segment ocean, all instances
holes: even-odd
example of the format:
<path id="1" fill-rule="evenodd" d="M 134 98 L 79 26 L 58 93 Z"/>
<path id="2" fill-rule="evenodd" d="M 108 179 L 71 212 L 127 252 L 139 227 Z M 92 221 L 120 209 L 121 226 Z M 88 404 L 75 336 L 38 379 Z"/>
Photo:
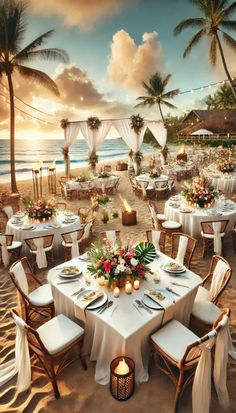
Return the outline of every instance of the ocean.
<path id="1" fill-rule="evenodd" d="M 47 168 L 56 158 L 56 171 L 64 171 L 64 161 L 62 153 L 63 140 L 59 139 L 49 140 L 23 140 L 20 139 L 15 141 L 16 176 L 17 180 L 31 179 L 32 175 L 32 168 L 34 163 L 39 160 L 43 162 L 43 175 L 46 175 Z M 100 161 L 106 161 L 124 158 L 128 156 L 129 149 L 125 142 L 120 138 L 116 139 L 106 139 L 97 152 Z M 88 165 L 88 146 L 84 140 L 77 140 L 75 144 L 71 147 L 70 152 L 71 168 L 74 168 Z M 10 161 L 9 140 L 0 140 L 0 183 L 10 182 Z M 152 152 L 153 148 L 148 144 L 143 143 L 141 150 L 144 153 Z"/>

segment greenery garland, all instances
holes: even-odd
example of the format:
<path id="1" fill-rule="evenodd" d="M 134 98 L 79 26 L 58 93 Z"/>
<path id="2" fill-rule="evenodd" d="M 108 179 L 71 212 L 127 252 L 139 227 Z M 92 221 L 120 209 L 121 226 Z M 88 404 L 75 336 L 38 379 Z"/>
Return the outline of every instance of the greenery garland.
<path id="1" fill-rule="evenodd" d="M 88 127 L 92 130 L 96 130 L 100 128 L 101 123 L 100 119 L 97 117 L 89 117 L 87 120 Z"/>
<path id="2" fill-rule="evenodd" d="M 66 129 L 66 126 L 67 128 L 69 121 L 68 123 L 68 119 L 62 119 L 60 122 L 60 124 L 61 128 Z"/>
<path id="3" fill-rule="evenodd" d="M 144 125 L 144 120 L 139 114 L 137 115 L 132 115 L 130 118 L 131 122 L 130 125 L 131 129 L 132 129 L 138 134 L 140 132 Z"/>

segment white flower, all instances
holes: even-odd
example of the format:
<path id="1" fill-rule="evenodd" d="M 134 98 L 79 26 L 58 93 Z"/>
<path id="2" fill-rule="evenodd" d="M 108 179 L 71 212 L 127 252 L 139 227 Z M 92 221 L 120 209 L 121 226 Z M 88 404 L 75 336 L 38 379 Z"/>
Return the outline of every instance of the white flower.
<path id="1" fill-rule="evenodd" d="M 130 260 L 131 265 L 133 266 L 137 266 L 139 262 L 137 259 L 133 258 Z"/>
<path id="2" fill-rule="evenodd" d="M 125 270 L 125 266 L 122 264 L 118 264 L 117 266 L 117 270 L 121 272 L 124 272 Z"/>
<path id="3" fill-rule="evenodd" d="M 123 265 L 124 263 L 125 265 L 125 260 L 121 257 L 119 257 L 119 263 Z"/>

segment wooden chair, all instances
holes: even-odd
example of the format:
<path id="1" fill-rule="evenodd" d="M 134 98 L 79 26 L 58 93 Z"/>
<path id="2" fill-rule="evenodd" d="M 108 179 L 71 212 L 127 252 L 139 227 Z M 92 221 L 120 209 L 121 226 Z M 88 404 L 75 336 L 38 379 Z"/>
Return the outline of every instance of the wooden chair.
<path id="1" fill-rule="evenodd" d="M 212 325 L 212 322 L 217 314 L 217 310 L 210 304 L 217 304 L 221 295 L 227 286 L 231 277 L 232 273 L 232 269 L 227 261 L 223 258 L 219 256 L 215 255 L 212 258 L 209 271 L 206 277 L 203 279 L 202 286 L 199 287 L 197 294 L 195 298 L 192 310 L 190 323 L 193 328 L 198 329 L 206 328 L 207 325 Z M 220 276 L 216 267 L 219 262 L 221 262 L 223 267 Z M 208 283 L 209 288 L 204 287 Z"/>
<path id="2" fill-rule="evenodd" d="M 163 231 L 159 231 L 154 229 L 152 230 L 147 230 L 146 233 L 147 241 L 154 244 L 155 248 L 156 246 L 156 244 L 153 236 L 155 232 L 156 233 L 159 233 L 159 242 L 158 242 L 160 249 L 161 252 L 165 253 L 165 247 L 166 237 L 166 233 Z"/>
<path id="3" fill-rule="evenodd" d="M 84 227 L 84 233 L 80 243 L 82 251 L 83 250 L 85 250 L 90 244 L 92 236 L 92 233 L 94 221 L 92 218 L 91 220 L 86 223 Z"/>
<path id="4" fill-rule="evenodd" d="M 8 206 L 4 206 L 2 209 L 2 210 L 6 215 L 9 221 L 10 218 L 11 219 L 14 213 L 13 209 L 11 205 L 6 205 Z"/>
<path id="5" fill-rule="evenodd" d="M 207 250 L 212 246 L 214 245 L 214 231 L 213 227 L 215 223 L 216 225 L 218 222 L 220 226 L 219 233 L 222 240 L 224 236 L 226 228 L 228 224 L 229 220 L 212 220 L 210 221 L 200 222 L 201 228 L 201 234 L 203 242 L 202 253 L 202 258 L 206 257 L 205 256 L 206 250 Z"/>
<path id="6" fill-rule="evenodd" d="M 236 251 L 236 221 L 234 225 L 234 226 L 231 232 L 233 241 L 233 247 L 235 253 Z"/>
<path id="7" fill-rule="evenodd" d="M 183 237 L 187 239 L 187 245 L 186 250 L 184 255 L 184 259 L 183 263 L 186 267 L 190 269 L 192 257 L 196 246 L 196 239 L 186 234 L 175 232 L 177 233 L 172 233 L 171 238 L 171 243 L 172 247 L 171 256 L 172 258 L 176 258 L 178 255 L 179 249 L 180 237 Z"/>
<path id="8" fill-rule="evenodd" d="M 54 317 L 36 329 L 25 323 L 23 328 L 26 330 L 29 348 L 39 361 L 42 367 L 52 384 L 54 393 L 56 399 L 60 399 L 60 394 L 57 383 L 57 377 L 69 364 L 74 363 L 75 359 L 68 361 L 66 361 L 68 354 L 73 347 L 78 346 L 79 350 L 79 356 L 85 371 L 87 368 L 85 360 L 82 358 L 81 353 L 84 335 L 84 329 L 63 314 L 61 314 Z M 16 311 L 12 310 L 11 315 L 16 324 L 18 315 Z"/>
<path id="9" fill-rule="evenodd" d="M 200 357 L 202 349 L 199 345 L 208 341 L 211 337 L 219 332 L 222 327 L 220 322 L 224 315 L 230 316 L 230 309 L 223 309 L 219 317 L 214 324 L 215 333 L 210 332 L 202 337 L 200 338 L 178 321 L 173 319 L 151 336 L 151 344 L 153 353 L 158 355 L 157 367 L 169 377 L 175 385 L 174 412 L 178 412 L 178 407 L 179 401 L 186 387 L 190 384 L 193 379 Z"/>
<path id="10" fill-rule="evenodd" d="M 47 264 L 49 261 L 52 266 L 54 265 L 53 246 L 53 244 L 54 234 L 49 234 L 44 236 L 38 237 L 29 238 L 24 240 L 29 248 L 31 255 L 32 253 L 33 261 L 33 271 L 34 271 L 37 264 L 37 247 L 35 241 L 36 240 L 43 239 L 43 249 L 46 255 L 47 260 Z"/>
<path id="11" fill-rule="evenodd" d="M 45 318 L 49 318 L 53 317 L 55 312 L 53 298 L 51 290 L 51 286 L 48 284 L 42 284 L 36 276 L 34 275 L 30 265 L 27 258 L 25 257 L 13 263 L 9 271 L 9 275 L 12 281 L 20 295 L 24 306 L 25 319 L 27 323 L 35 323 L 37 320 L 38 315 L 39 315 Z M 32 283 L 36 284 L 38 288 L 32 289 Z M 31 290 L 31 292 L 27 292 Z"/>
<path id="12" fill-rule="evenodd" d="M 172 233 L 177 232 L 181 232 L 182 228 L 182 225 L 176 221 L 171 221 L 167 220 L 164 214 L 158 214 L 158 212 L 155 203 L 151 201 L 148 201 L 148 205 L 151 215 L 153 225 L 154 229 L 158 230 L 163 231 L 165 232 L 167 236 L 171 236 Z"/>
<path id="13" fill-rule="evenodd" d="M 162 198 L 162 199 L 168 195 L 168 189 L 169 189 L 168 185 L 168 181 L 167 180 L 163 180 L 157 179 L 159 180 L 154 180 L 155 188 L 156 199 L 158 199 Z"/>
<path id="14" fill-rule="evenodd" d="M 142 192 L 142 198 L 145 199 L 147 198 L 147 190 L 149 183 L 149 181 L 147 180 L 137 180 L 136 178 L 136 183 L 138 191 L 141 195 Z"/>
<path id="15" fill-rule="evenodd" d="M 168 180 L 168 188 L 171 193 L 174 189 L 175 187 L 175 178 L 169 177 Z"/>
<path id="16" fill-rule="evenodd" d="M 84 234 L 84 228 L 82 228 L 75 231 L 73 231 L 61 234 L 63 240 L 62 243 L 64 249 L 65 257 L 65 261 L 71 260 L 72 256 L 73 237 L 72 233 L 76 235 L 76 240 L 78 247 L 78 256 L 79 254 L 79 244 L 82 240 L 82 238 Z"/>
<path id="17" fill-rule="evenodd" d="M 87 207 L 81 207 L 79 208 L 78 209 L 78 214 L 77 214 L 80 218 L 80 223 L 84 225 L 85 224 L 88 222 L 88 219 L 91 214 L 92 216 L 92 212 L 91 208 Z"/>
<path id="18" fill-rule="evenodd" d="M 113 230 L 115 231 L 109 230 L 111 231 L 103 231 L 99 233 L 99 239 L 102 243 L 103 242 L 107 240 L 113 242 L 119 240 L 120 240 L 120 230 Z"/>
<path id="19" fill-rule="evenodd" d="M 12 234 L 0 234 L 0 263 L 3 264 L 2 252 L 2 248 L 4 248 L 2 244 L 4 243 L 7 249 L 8 253 L 10 253 L 12 258 L 15 259 L 19 259 L 21 252 L 22 246 L 22 242 L 20 241 L 14 241 L 14 235 Z"/>
<path id="20" fill-rule="evenodd" d="M 67 208 L 67 203 L 65 202 L 58 202 L 54 204 L 55 208 L 61 211 L 65 211 Z"/>
<path id="21" fill-rule="evenodd" d="M 68 185 L 64 182 L 61 182 L 61 194 L 64 199 L 72 200 L 73 199 L 77 197 L 77 191 L 74 189 L 70 189 Z"/>

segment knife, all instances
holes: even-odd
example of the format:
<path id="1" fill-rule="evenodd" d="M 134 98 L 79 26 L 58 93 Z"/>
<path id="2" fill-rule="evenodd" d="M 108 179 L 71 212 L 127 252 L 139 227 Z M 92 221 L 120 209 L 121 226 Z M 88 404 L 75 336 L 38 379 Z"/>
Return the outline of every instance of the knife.
<path id="1" fill-rule="evenodd" d="M 71 280 L 59 282 L 57 282 L 57 285 L 66 284 L 77 282 L 80 280 L 77 279 L 75 280 Z"/>
<path id="2" fill-rule="evenodd" d="M 166 290 L 177 296 L 181 296 L 181 295 L 171 289 L 172 288 L 167 287 Z"/>
<path id="3" fill-rule="evenodd" d="M 182 284 L 177 283 L 175 282 L 171 282 L 172 285 L 183 287 L 187 288 L 191 288 L 189 286 Z"/>

